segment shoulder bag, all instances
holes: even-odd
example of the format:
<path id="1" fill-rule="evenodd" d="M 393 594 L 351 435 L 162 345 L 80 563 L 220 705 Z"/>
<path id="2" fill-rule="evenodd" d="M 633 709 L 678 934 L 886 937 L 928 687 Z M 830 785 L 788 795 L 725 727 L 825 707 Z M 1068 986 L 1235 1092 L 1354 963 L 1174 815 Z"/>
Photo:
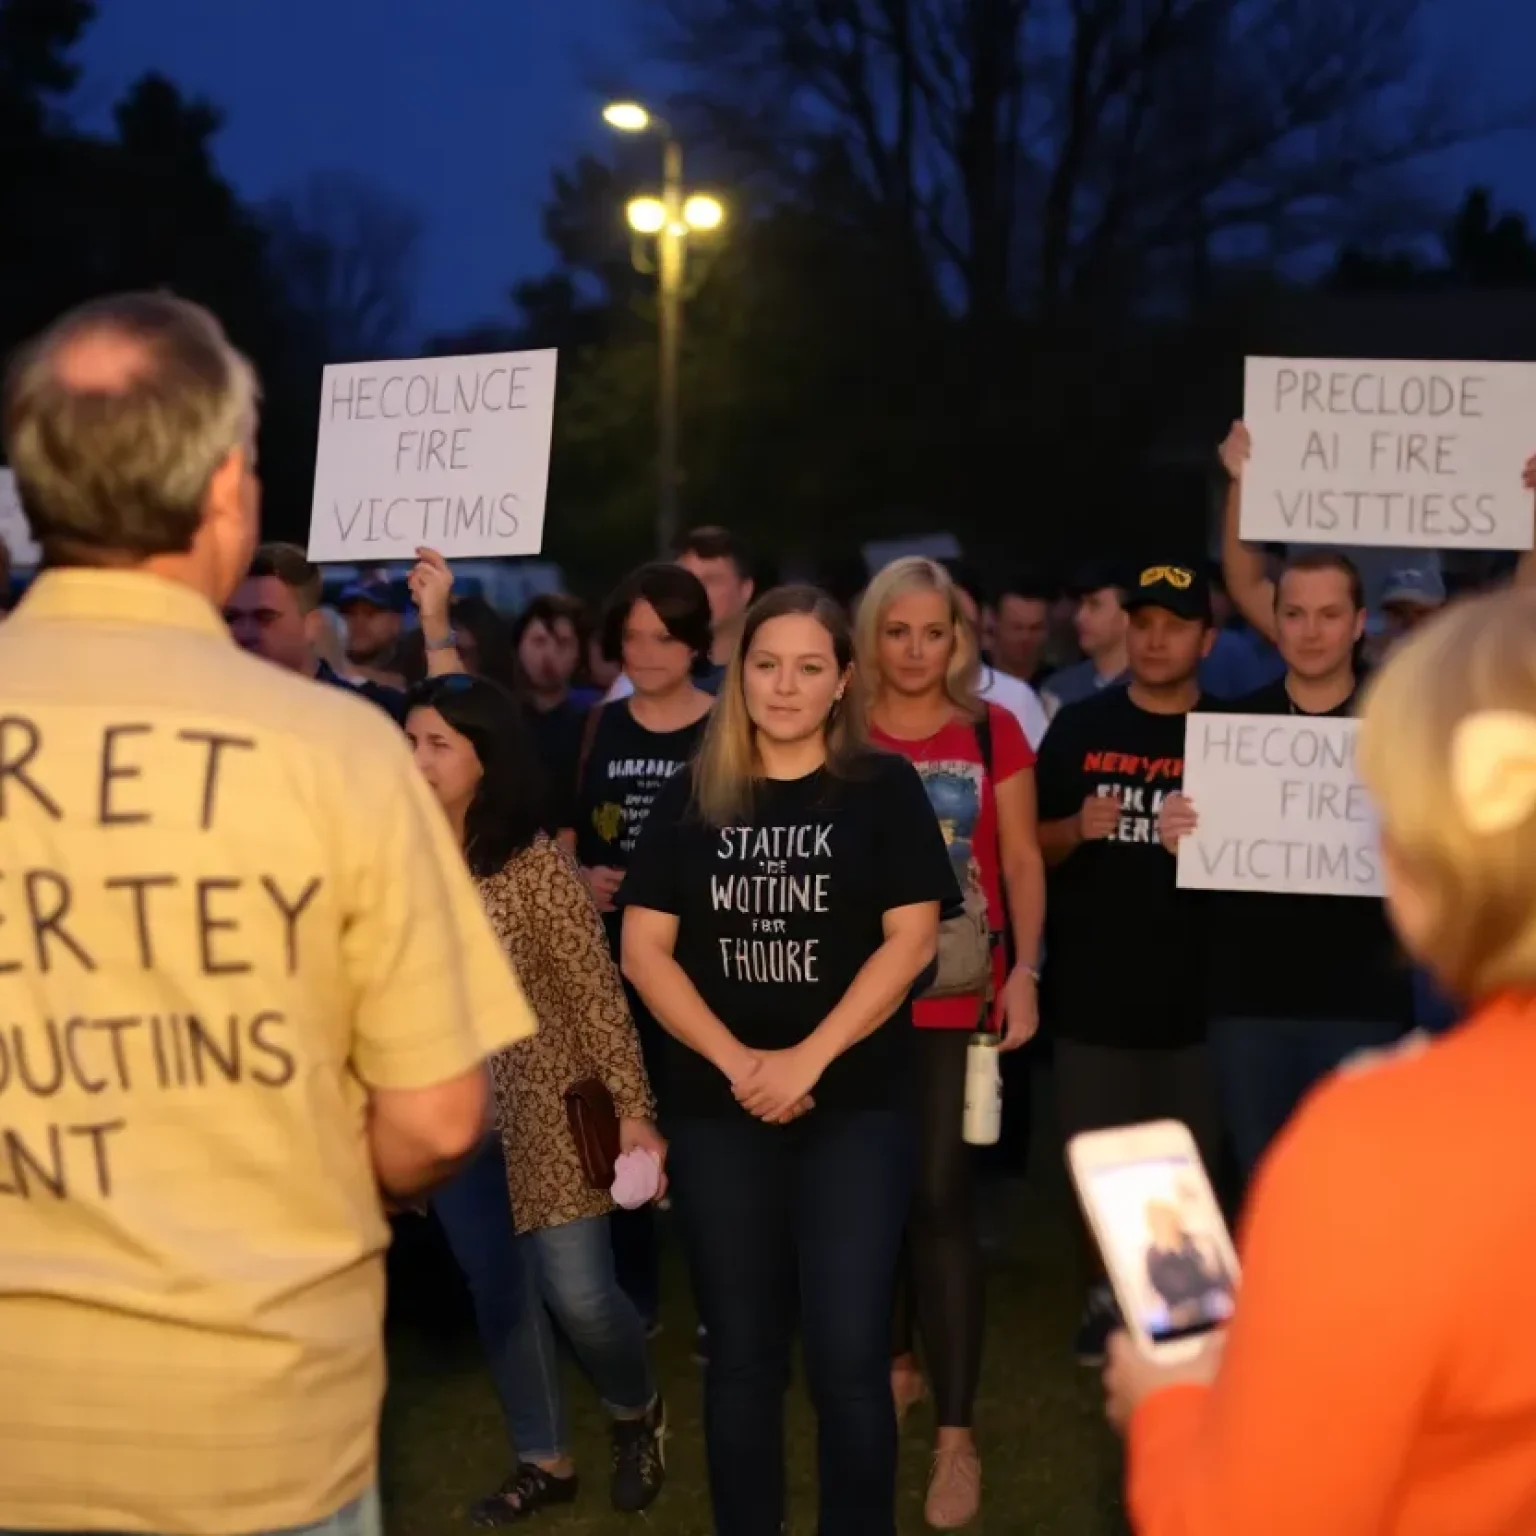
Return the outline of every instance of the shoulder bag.
<path id="1" fill-rule="evenodd" d="M 962 887 L 963 911 L 940 924 L 936 973 L 934 981 L 922 995 L 928 999 L 971 996 L 990 996 L 993 989 L 993 950 L 989 906 L 973 862 Z M 986 712 L 974 728 L 986 777 L 992 779 L 993 749 L 989 705 L 983 705 Z"/>

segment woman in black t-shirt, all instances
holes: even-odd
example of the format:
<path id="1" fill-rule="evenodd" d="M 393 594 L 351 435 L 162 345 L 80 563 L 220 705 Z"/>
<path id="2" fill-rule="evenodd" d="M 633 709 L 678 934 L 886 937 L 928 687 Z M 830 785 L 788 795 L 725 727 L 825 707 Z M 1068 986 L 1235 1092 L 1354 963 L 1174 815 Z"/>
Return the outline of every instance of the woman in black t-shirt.
<path id="1" fill-rule="evenodd" d="M 574 853 L 603 920 L 614 959 L 618 960 L 619 920 L 615 899 L 650 807 L 670 778 L 686 767 L 696 751 L 713 698 L 696 686 L 696 679 L 709 665 L 711 622 L 708 594 L 696 576 L 676 565 L 652 563 L 633 573 L 615 592 L 603 619 L 604 651 L 620 659 L 635 688 L 630 696 L 592 710 L 581 753 L 575 802 Z M 619 1280 L 653 1330 L 659 1310 L 659 1261 L 653 1212 L 649 1206 L 613 1214 L 612 1227 Z M 669 1097 L 659 1047 L 661 1031 L 631 987 L 626 989 L 661 1115 L 666 1115 Z"/>
<path id="2" fill-rule="evenodd" d="M 692 758 L 714 699 L 695 682 L 709 664 L 711 625 L 708 595 L 696 576 L 676 565 L 652 564 L 635 571 L 616 592 L 603 618 L 604 650 L 620 658 L 634 693 L 593 711 L 581 756 L 576 808 L 575 853 L 600 911 L 606 916 L 615 942 L 618 934 L 615 897 L 651 805 L 667 780 Z"/>
<path id="3" fill-rule="evenodd" d="M 935 958 L 941 906 L 960 902 L 943 838 L 916 772 L 906 760 L 867 749 L 851 699 L 851 643 L 840 609 L 813 588 L 770 592 L 749 613 L 695 772 L 675 777 L 658 799 L 624 882 L 623 969 L 668 1034 L 666 1065 L 672 1185 L 709 1341 L 704 1410 L 715 1529 L 722 1536 L 779 1533 L 784 1518 L 783 1405 L 796 1315 L 802 1321 L 808 1380 L 820 1420 L 820 1526 L 824 1536 L 878 1536 L 895 1531 L 896 1424 L 889 1380 L 888 1326 L 897 1257 L 914 1175 L 914 1130 L 906 1084 L 913 986 Z"/>

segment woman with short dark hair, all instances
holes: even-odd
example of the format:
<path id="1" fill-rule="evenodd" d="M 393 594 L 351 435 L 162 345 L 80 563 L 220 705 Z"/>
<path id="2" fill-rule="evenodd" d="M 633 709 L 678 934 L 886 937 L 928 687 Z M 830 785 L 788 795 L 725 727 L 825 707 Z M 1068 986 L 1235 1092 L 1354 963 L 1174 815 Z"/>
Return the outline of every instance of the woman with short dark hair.
<path id="1" fill-rule="evenodd" d="M 709 665 L 711 618 L 707 593 L 697 577 L 676 565 L 656 563 L 639 568 L 616 590 L 601 625 L 605 653 L 621 660 L 634 693 L 594 709 L 589 717 L 577 778 L 574 851 L 606 927 L 612 955 L 617 959 L 620 933 L 616 896 L 652 803 L 670 778 L 690 762 L 698 746 L 713 699 L 697 686 L 697 678 Z M 659 1265 L 652 1214 L 648 1209 L 615 1217 L 614 1232 L 621 1280 L 650 1325 L 655 1325 L 659 1306 Z M 632 991 L 630 1001 L 650 1073 L 665 1112 L 665 1083 L 660 1079 L 659 1028 Z"/>

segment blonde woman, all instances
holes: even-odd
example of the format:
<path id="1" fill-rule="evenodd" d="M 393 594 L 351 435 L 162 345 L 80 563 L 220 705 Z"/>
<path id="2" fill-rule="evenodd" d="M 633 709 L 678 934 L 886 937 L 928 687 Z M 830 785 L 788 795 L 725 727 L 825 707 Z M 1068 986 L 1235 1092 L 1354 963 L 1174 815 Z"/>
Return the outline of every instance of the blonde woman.
<path id="1" fill-rule="evenodd" d="M 897 1315 L 891 1387 L 901 1414 L 922 1394 L 922 1383 L 913 1349 L 913 1310 L 933 1388 L 938 1431 L 925 1515 L 936 1529 L 955 1529 L 969 1523 L 980 1509 L 980 1468 L 971 1422 L 982 1357 L 983 1285 L 971 1151 L 961 1136 L 968 1035 L 981 1026 L 1000 1030 L 1004 1050 L 1023 1046 L 1037 1029 L 1036 967 L 1044 912 L 1044 868 L 1037 840 L 1033 754 L 1014 715 L 977 699 L 979 648 L 956 589 L 942 565 L 912 556 L 887 565 L 872 581 L 859 606 L 856 647 L 873 743 L 908 757 L 920 774 L 961 886 L 993 937 L 991 971 L 974 991 L 921 998 L 915 1005 L 920 1135 L 919 1176 L 909 1223 L 905 1288 Z M 1004 931 L 1010 920 L 1016 965 L 1008 967 Z"/>
<path id="2" fill-rule="evenodd" d="M 888 1325 L 898 1253 L 912 1189 L 914 1136 L 908 1093 L 912 985 L 935 957 L 942 906 L 959 906 L 955 878 L 917 775 L 898 757 L 868 751 L 852 693 L 852 645 L 840 609 L 816 589 L 771 591 L 750 609 L 695 771 L 675 776 L 656 801 L 621 888 L 623 970 L 664 1029 L 672 1188 L 709 1344 L 705 1376 L 705 1436 L 717 1536 L 779 1536 L 785 1517 L 783 1406 L 797 1318 L 818 1429 L 821 1536 L 894 1536 L 897 1435 L 888 1385 Z"/>
<path id="3" fill-rule="evenodd" d="M 1536 1061 L 1536 592 L 1527 588 L 1454 605 L 1403 640 L 1366 693 L 1357 761 L 1380 816 L 1382 861 L 1390 914 L 1407 951 L 1468 1007 L 1454 1031 L 1333 1077 L 1306 1102 L 1260 1164 L 1242 1237 L 1243 1288 L 1226 1340 L 1180 1371 L 1158 1368 L 1117 1336 L 1106 1375 L 1112 1418 L 1129 1429 L 1129 1508 L 1139 1536 L 1442 1536 L 1526 1536 L 1536 1525 L 1536 1330 L 1528 1324 L 1536 1250 L 1536 1119 L 1531 1110 Z"/>

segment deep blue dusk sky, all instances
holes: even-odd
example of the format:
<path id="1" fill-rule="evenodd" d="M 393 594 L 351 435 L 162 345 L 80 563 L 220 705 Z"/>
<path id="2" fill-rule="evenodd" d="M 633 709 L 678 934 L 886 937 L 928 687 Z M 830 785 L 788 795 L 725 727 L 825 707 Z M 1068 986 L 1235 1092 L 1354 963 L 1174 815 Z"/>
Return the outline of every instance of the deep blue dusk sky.
<path id="1" fill-rule="evenodd" d="M 630 55 L 625 31 L 650 0 L 105 0 L 84 52 L 81 115 L 95 120 L 131 79 L 154 67 L 227 113 L 218 148 L 220 163 L 243 194 L 256 200 L 295 186 L 316 170 L 356 171 L 414 203 L 428 220 L 418 320 L 425 329 L 440 329 L 501 312 L 510 281 L 548 266 L 538 221 L 551 166 L 603 140 L 590 85 L 595 68 L 621 66 Z M 1527 0 L 1432 0 L 1438 47 L 1467 60 L 1480 97 L 1504 99 L 1529 85 L 1529 61 L 1536 56 L 1536 7 Z M 1474 178 L 1492 183 L 1501 200 L 1536 215 L 1536 136 L 1521 136 L 1458 152 L 1432 174 L 1448 201 Z"/>

